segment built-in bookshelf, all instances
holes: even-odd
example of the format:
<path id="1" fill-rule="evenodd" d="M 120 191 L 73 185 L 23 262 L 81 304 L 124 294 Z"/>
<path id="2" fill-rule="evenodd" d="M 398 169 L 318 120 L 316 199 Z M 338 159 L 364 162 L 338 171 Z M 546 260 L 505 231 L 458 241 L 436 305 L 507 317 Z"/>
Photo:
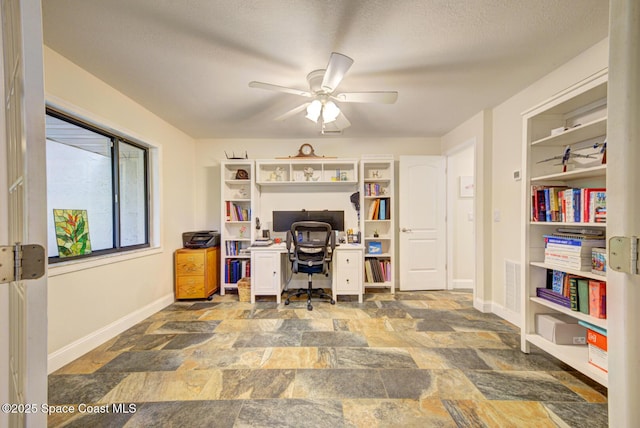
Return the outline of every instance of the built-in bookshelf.
<path id="1" fill-rule="evenodd" d="M 536 315 L 554 313 L 568 315 L 578 321 L 586 322 L 604 330 L 608 329 L 606 320 L 564 306 L 537 295 L 537 288 L 546 288 L 550 272 L 557 271 L 588 280 L 606 282 L 606 275 L 591 272 L 590 266 L 581 265 L 566 267 L 548 250 L 545 255 L 545 238 L 558 233 L 561 228 L 599 236 L 606 247 L 606 184 L 607 74 L 604 70 L 553 97 L 549 100 L 523 113 L 523 185 L 522 256 L 521 349 L 528 353 L 532 344 L 540 348 L 598 382 L 606 386 L 608 382 L 607 372 L 589 363 L 588 345 L 557 345 L 536 333 Z M 600 209 L 592 206 L 599 197 Z M 581 240 L 587 236 L 577 236 Z"/>
<path id="2" fill-rule="evenodd" d="M 360 163 L 361 176 L 360 203 L 360 226 L 364 250 L 364 288 L 388 288 L 391 293 L 395 293 L 395 256 L 394 179 L 394 161 L 392 156 L 370 158 L 364 156 Z"/>
<path id="3" fill-rule="evenodd" d="M 221 281 L 220 294 L 225 295 L 225 289 L 236 288 L 238 280 L 245 276 L 250 276 L 250 256 L 249 249 L 254 238 L 254 216 L 258 199 L 257 190 L 254 183 L 255 177 L 254 162 L 250 160 L 228 160 L 221 163 L 221 237 L 220 248 L 222 256 L 220 273 Z"/>

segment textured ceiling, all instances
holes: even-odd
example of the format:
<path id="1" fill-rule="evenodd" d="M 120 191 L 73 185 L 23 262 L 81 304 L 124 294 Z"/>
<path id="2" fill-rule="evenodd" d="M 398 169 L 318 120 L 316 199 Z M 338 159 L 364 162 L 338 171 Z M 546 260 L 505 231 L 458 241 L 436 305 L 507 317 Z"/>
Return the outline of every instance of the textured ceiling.
<path id="1" fill-rule="evenodd" d="M 194 138 L 319 138 L 319 126 L 305 119 L 303 113 L 280 122 L 272 119 L 306 101 L 299 96 L 249 88 L 247 82 L 255 80 L 308 90 L 306 75 L 312 70 L 325 67 L 333 50 L 349 56 L 355 61 L 338 89 L 342 91 L 399 91 L 398 101 L 392 105 L 364 104 L 340 104 L 341 109 L 353 125 L 343 132 L 347 137 L 439 137 L 484 108 L 492 107 L 607 36 L 608 0 L 292 0 L 42 0 L 45 44 Z"/>

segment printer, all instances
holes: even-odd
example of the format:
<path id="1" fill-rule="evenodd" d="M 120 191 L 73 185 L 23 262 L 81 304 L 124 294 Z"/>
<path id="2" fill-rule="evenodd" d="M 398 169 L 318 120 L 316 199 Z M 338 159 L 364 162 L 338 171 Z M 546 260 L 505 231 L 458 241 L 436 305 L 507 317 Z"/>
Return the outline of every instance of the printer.
<path id="1" fill-rule="evenodd" d="M 207 230 L 203 231 L 184 232 L 182 235 L 183 243 L 184 248 L 200 248 L 219 247 L 220 235 L 218 231 L 212 230 Z"/>

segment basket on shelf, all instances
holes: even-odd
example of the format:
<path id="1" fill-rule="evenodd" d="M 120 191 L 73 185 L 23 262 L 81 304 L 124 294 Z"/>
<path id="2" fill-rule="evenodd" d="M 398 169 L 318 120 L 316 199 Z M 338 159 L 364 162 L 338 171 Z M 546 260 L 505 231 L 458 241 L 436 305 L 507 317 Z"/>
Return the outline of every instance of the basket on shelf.
<path id="1" fill-rule="evenodd" d="M 251 302 L 251 282 L 249 277 L 245 277 L 237 282 L 239 301 L 242 302 Z"/>

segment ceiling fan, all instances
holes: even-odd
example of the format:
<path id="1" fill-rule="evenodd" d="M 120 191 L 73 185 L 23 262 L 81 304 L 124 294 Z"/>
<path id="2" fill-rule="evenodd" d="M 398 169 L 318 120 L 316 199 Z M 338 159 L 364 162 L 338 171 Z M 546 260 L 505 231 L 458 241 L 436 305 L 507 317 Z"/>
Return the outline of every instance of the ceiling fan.
<path id="1" fill-rule="evenodd" d="M 275 120 L 284 120 L 306 110 L 306 118 L 316 123 L 321 122 L 321 133 L 334 132 L 339 132 L 352 125 L 335 103 L 379 103 L 392 104 L 396 102 L 398 93 L 393 91 L 345 92 L 336 94 L 336 89 L 353 63 L 353 59 L 337 52 L 333 52 L 330 57 L 329 62 L 326 68 L 312 71 L 307 75 L 309 90 L 303 90 L 255 81 L 249 82 L 249 87 L 275 91 L 301 96 L 310 100 L 275 118 Z"/>

